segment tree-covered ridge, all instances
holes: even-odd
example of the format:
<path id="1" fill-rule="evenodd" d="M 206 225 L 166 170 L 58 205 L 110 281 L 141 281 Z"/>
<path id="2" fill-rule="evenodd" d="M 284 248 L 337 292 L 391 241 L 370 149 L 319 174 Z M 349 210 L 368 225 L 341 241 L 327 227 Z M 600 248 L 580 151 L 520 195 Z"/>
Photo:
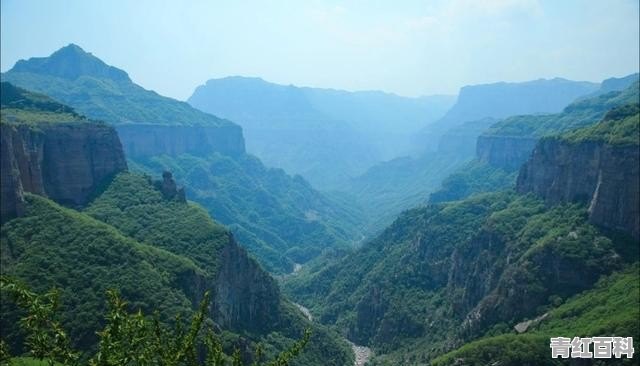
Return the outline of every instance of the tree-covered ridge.
<path id="1" fill-rule="evenodd" d="M 74 346 L 83 349 L 90 349 L 97 340 L 95 331 L 101 327 L 103 314 L 105 310 L 103 295 L 108 288 L 117 288 L 129 300 L 133 309 L 142 309 L 148 313 L 157 308 L 165 322 L 178 314 L 189 315 L 192 310 L 191 302 L 178 280 L 186 274 L 202 275 L 203 271 L 191 261 L 154 247 L 142 244 L 124 236 L 114 228 L 76 211 L 64 208 L 43 197 L 26 194 L 27 214 L 3 225 L 0 238 L 2 247 L 2 272 L 20 279 L 40 293 L 55 287 L 61 290 L 62 311 L 61 316 L 62 324 L 68 329 Z M 4 303 L 2 321 L 2 338 L 13 340 L 20 339 L 14 325 L 15 315 Z M 12 354 L 20 354 L 20 350 L 14 349 Z"/>
<path id="2" fill-rule="evenodd" d="M 462 366 L 498 364 L 503 365 L 567 365 L 569 360 L 551 359 L 549 341 L 551 337 L 582 337 L 607 336 L 632 337 L 637 340 L 640 336 L 640 326 L 638 322 L 640 315 L 640 281 L 638 264 L 636 263 L 621 271 L 601 279 L 594 288 L 572 297 L 556 308 L 548 312 L 540 322 L 534 322 L 524 334 L 517 334 L 515 330 L 505 329 L 501 335 L 490 334 L 435 359 L 431 364 L 435 366 L 442 366 L 454 364 Z M 632 360 L 624 358 L 619 360 L 606 360 L 606 364 L 627 365 L 634 364 Z"/>
<path id="3" fill-rule="evenodd" d="M 364 219 L 357 207 L 330 198 L 316 191 L 300 176 L 291 177 L 282 170 L 265 167 L 257 158 L 247 155 L 232 158 L 221 154 L 213 153 L 207 156 L 197 156 L 185 154 L 175 157 L 165 155 L 144 159 L 136 159 L 131 162 L 131 167 L 151 173 L 167 170 L 172 171 L 179 182 L 184 183 L 190 197 L 204 206 L 212 217 L 229 228 L 243 245 L 271 272 L 286 273 L 294 269 L 293 263 L 303 263 L 317 256 L 325 249 L 349 247 L 354 240 L 359 238 L 358 225 Z"/>
<path id="4" fill-rule="evenodd" d="M 286 288 L 293 297 L 312 309 L 322 322 L 335 325 L 355 341 L 371 345 L 381 355 L 377 359 L 380 364 L 412 365 L 427 361 L 468 340 L 478 337 L 498 325 L 509 327 L 554 306 L 558 298 L 565 299 L 590 287 L 600 276 L 620 268 L 622 261 L 637 260 L 633 242 L 608 239 L 587 223 L 586 209 L 578 205 L 566 205 L 548 209 L 539 199 L 507 193 L 476 195 L 465 200 L 408 211 L 376 239 L 366 244 L 362 249 L 331 265 L 311 273 L 302 272 L 288 282 Z"/>
<path id="5" fill-rule="evenodd" d="M 222 329 L 221 340 L 226 353 L 239 346 L 242 360 L 251 360 L 252 351 L 261 343 L 267 359 L 292 346 L 308 326 L 312 328 L 311 343 L 292 365 L 345 365 L 352 356 L 347 346 L 338 340 L 336 335 L 317 325 L 311 325 L 293 305 L 281 297 L 274 280 L 234 242 L 229 232 L 209 218 L 204 210 L 190 203 L 168 199 L 155 189 L 149 177 L 122 172 L 84 212 L 65 209 L 42 197 L 27 195 L 29 206 L 27 215 L 13 220 L 2 226 L 2 272 L 17 278 L 40 292 L 55 286 L 63 292 L 62 323 L 69 331 L 74 345 L 83 352 L 91 352 L 97 340 L 95 332 L 104 324 L 101 316 L 105 308 L 103 296 L 108 288 L 118 289 L 129 302 L 131 310 L 142 309 L 147 315 L 158 309 L 163 323 L 170 324 L 176 314 L 191 315 L 206 290 L 212 290 L 212 305 L 206 321 Z M 9 338 L 13 354 L 21 354 L 22 350 L 15 348 L 21 338 L 14 325 L 19 314 L 11 307 L 3 306 L 2 322 L 3 336 Z M 235 319 L 237 313 L 250 306 L 256 314 L 251 318 Z"/>
<path id="6" fill-rule="evenodd" d="M 119 174 L 102 194 L 86 209 L 85 213 L 114 227 L 124 234 L 140 242 L 151 244 L 190 259 L 211 276 L 217 273 L 219 251 L 230 241 L 229 232 L 210 218 L 204 209 L 192 203 L 188 204 L 174 200 L 168 201 L 163 197 L 161 192 L 155 189 L 150 177 L 129 173 Z"/>
<path id="7" fill-rule="evenodd" d="M 7 82 L 0 82 L 0 123 L 36 125 L 42 123 L 62 123 L 83 122 L 87 120 L 84 117 L 77 114 L 71 107 L 61 104 L 42 94 L 34 93 L 15 86 Z"/>
<path id="8" fill-rule="evenodd" d="M 511 117 L 497 123 L 488 130 L 484 135 L 507 136 L 517 136 L 540 137 L 554 134 L 591 125 L 602 119 L 610 109 L 624 105 L 638 102 L 640 90 L 639 82 L 636 81 L 622 91 L 614 91 L 592 97 L 580 99 L 566 107 L 561 113 L 541 115 L 527 115 Z"/>
<path id="9" fill-rule="evenodd" d="M 429 203 L 436 203 L 459 200 L 475 194 L 480 193 L 499 191 L 514 187 L 517 172 L 507 172 L 500 168 L 491 166 L 490 164 L 475 159 L 461 167 L 443 180 L 442 185 L 440 189 L 430 194 Z"/>
<path id="10" fill-rule="evenodd" d="M 8 81 L 20 87 L 45 94 L 73 107 L 76 111 L 92 118 L 114 124 L 132 123 L 176 125 L 234 126 L 233 123 L 195 109 L 186 103 L 162 96 L 154 92 L 143 88 L 132 82 L 124 71 L 107 65 L 99 59 L 75 45 L 71 44 L 46 57 L 19 61 L 12 69 L 2 74 L 2 81 Z"/>
<path id="11" fill-rule="evenodd" d="M 590 141 L 599 142 L 603 142 L 610 145 L 640 145 L 640 108 L 638 103 L 627 105 L 613 109 L 606 114 L 602 121 L 595 125 L 576 130 L 570 131 L 560 136 L 561 139 L 573 143 L 577 143 Z"/>

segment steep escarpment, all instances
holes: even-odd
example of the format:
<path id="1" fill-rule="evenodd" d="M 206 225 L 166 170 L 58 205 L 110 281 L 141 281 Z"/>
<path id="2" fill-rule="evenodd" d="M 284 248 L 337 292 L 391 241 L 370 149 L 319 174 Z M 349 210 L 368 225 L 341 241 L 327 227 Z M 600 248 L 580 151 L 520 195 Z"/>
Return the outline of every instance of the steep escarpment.
<path id="1" fill-rule="evenodd" d="M 637 240 L 640 236 L 640 178 L 639 174 L 640 154 L 637 138 L 640 132 L 637 103 L 611 111 L 599 125 L 569 133 L 561 137 L 543 139 L 536 145 L 531 158 L 521 169 L 517 182 L 517 191 L 522 192 L 533 192 L 541 196 L 550 204 L 565 202 L 583 202 L 589 205 L 589 218 L 592 223 L 611 229 L 620 230 L 629 234 Z"/>
<path id="2" fill-rule="evenodd" d="M 538 139 L 543 137 L 594 124 L 600 120 L 611 108 L 638 101 L 638 75 L 634 74 L 624 78 L 615 80 L 609 79 L 604 81 L 600 90 L 592 95 L 575 101 L 564 109 L 561 113 L 534 115 L 520 115 L 504 119 L 496 124 L 479 136 L 476 144 L 477 156 L 481 161 L 508 171 L 516 171 L 529 157 Z"/>
<path id="3" fill-rule="evenodd" d="M 204 155 L 216 152 L 230 156 L 239 156 L 245 153 L 244 141 L 241 128 L 235 125 L 223 126 L 191 126 L 148 124 L 123 124 L 116 127 L 127 156 L 134 159 L 166 154 L 172 156 L 183 154 Z"/>
<path id="4" fill-rule="evenodd" d="M 553 79 L 543 79 L 519 83 L 498 83 L 466 86 L 461 89 L 456 104 L 440 120 L 428 125 L 420 132 L 415 141 L 424 150 L 434 151 L 437 147 L 441 136 L 449 130 L 464 123 L 483 119 L 488 117 L 500 119 L 516 115 L 540 113 L 553 113 L 561 111 L 564 107 L 577 98 L 594 92 L 598 88 L 597 84 L 585 82 L 577 82 L 559 78 Z"/>
<path id="5" fill-rule="evenodd" d="M 56 104 L 48 104 L 48 109 L 41 109 L 43 104 L 21 105 L 13 104 L 5 100 L 0 111 L 2 115 L 1 131 L 2 147 L 2 222 L 19 215 L 23 212 L 23 191 L 46 196 L 59 203 L 70 206 L 81 206 L 86 204 L 99 187 L 105 184 L 116 174 L 127 169 L 123 151 L 116 132 L 113 128 L 101 123 L 91 122 L 67 111 L 59 112 Z M 17 92 L 23 92 L 25 99 L 33 98 L 33 94 L 27 94 L 24 90 L 16 88 Z M 9 96 L 8 89 L 3 82 L 3 99 Z M 46 117 L 49 121 L 41 121 Z"/>

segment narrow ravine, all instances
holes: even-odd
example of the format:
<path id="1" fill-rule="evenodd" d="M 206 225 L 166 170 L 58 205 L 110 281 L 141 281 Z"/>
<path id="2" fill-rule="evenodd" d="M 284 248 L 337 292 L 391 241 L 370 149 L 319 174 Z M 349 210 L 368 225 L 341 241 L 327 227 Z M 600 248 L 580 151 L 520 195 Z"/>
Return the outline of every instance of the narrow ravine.
<path id="1" fill-rule="evenodd" d="M 356 345 L 356 344 L 345 338 L 344 338 L 346 342 L 350 344 L 355 357 L 354 366 L 364 366 L 368 362 L 372 355 L 372 351 L 369 347 Z M 309 309 L 297 303 L 293 303 L 307 318 L 309 321 L 313 321 L 313 317 Z"/>

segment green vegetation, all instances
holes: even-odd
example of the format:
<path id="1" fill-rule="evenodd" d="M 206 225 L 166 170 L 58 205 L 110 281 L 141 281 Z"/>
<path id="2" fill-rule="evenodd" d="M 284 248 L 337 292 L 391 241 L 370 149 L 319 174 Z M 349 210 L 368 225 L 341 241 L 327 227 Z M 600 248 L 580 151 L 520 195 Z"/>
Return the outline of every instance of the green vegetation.
<path id="1" fill-rule="evenodd" d="M 514 186 L 517 172 L 507 172 L 502 169 L 480 161 L 476 159 L 464 165 L 443 180 L 441 189 L 430 194 L 429 203 L 437 203 L 457 200 L 466 198 L 473 194 L 505 190 Z"/>
<path id="2" fill-rule="evenodd" d="M 71 108 L 59 103 L 44 95 L 36 93 L 30 92 L 24 89 L 16 87 L 8 82 L 0 82 L 0 123 L 17 124 L 25 124 L 32 125 L 44 123 L 61 123 L 86 122 L 85 118 L 79 115 Z"/>
<path id="3" fill-rule="evenodd" d="M 572 143 L 577 143 L 589 141 L 602 142 L 611 145 L 640 145 L 640 109 L 639 104 L 630 104 L 616 108 L 607 113 L 601 122 L 592 126 L 568 132 L 559 137 Z"/>
<path id="4" fill-rule="evenodd" d="M 187 103 L 161 96 L 154 92 L 145 89 L 133 83 L 125 72 L 105 64 L 100 60 L 73 44 L 59 50 L 47 58 L 34 58 L 17 63 L 15 67 L 2 75 L 2 81 L 8 81 L 17 86 L 45 94 L 61 102 L 71 106 L 78 112 L 95 119 L 115 124 L 132 123 L 187 125 L 232 126 L 231 122 L 223 120 L 190 107 Z"/>
<path id="5" fill-rule="evenodd" d="M 356 342 L 373 346 L 378 355 L 374 364 L 411 365 L 429 360 L 468 340 L 479 337 L 500 324 L 504 328 L 548 310 L 558 301 L 590 288 L 601 276 L 620 268 L 623 261 L 631 262 L 637 259 L 627 246 L 635 244 L 625 241 L 611 241 L 588 224 L 585 207 L 577 205 L 565 205 L 547 209 L 539 199 L 506 192 L 476 195 L 464 200 L 407 211 L 378 237 L 356 252 L 327 266 L 306 269 L 288 279 L 285 288 L 292 297 L 312 310 L 322 322 L 344 329 L 347 336 Z M 562 268 L 560 277 L 554 268 Z"/>
<path id="6" fill-rule="evenodd" d="M 185 327 L 180 319 L 176 317 L 176 325 L 171 329 L 162 325 L 157 314 L 153 318 L 147 317 L 140 311 L 133 313 L 127 312 L 127 303 L 121 299 L 117 291 L 108 289 L 109 307 L 104 328 L 96 334 L 100 337 L 98 351 L 85 364 L 93 366 L 120 366 L 124 365 L 223 366 L 229 364 L 236 366 L 243 366 L 240 353 L 237 348 L 231 357 L 224 354 L 221 342 L 210 327 L 204 339 L 199 335 L 206 319 L 209 306 L 209 294 L 205 294 L 198 311 L 194 314 L 189 326 Z M 2 291 L 27 313 L 20 320 L 20 324 L 27 333 L 26 343 L 33 358 L 15 362 L 7 352 L 2 352 L 1 364 L 37 364 L 38 360 L 47 362 L 48 366 L 53 366 L 60 363 L 64 365 L 78 365 L 78 352 L 72 350 L 65 332 L 56 318 L 58 296 L 55 290 L 41 296 L 32 292 L 11 279 L 3 277 L 0 284 Z M 253 366 L 288 366 L 293 358 L 299 355 L 310 339 L 310 332 L 307 328 L 302 338 L 285 351 L 276 356 L 273 361 L 262 363 L 262 348 L 257 348 Z"/>
<path id="7" fill-rule="evenodd" d="M 124 236 L 112 227 L 75 211 L 61 207 L 42 197 L 26 194 L 27 215 L 2 225 L 1 239 L 2 251 L 1 255 L 2 273 L 14 276 L 40 292 L 53 288 L 60 288 L 61 302 L 61 320 L 64 327 L 70 330 L 69 336 L 74 346 L 80 349 L 89 349 L 96 341 L 95 331 L 101 327 L 101 315 L 106 310 L 100 296 L 109 288 L 118 288 L 131 302 L 131 307 L 149 312 L 157 308 L 165 322 L 179 314 L 188 315 L 192 312 L 191 301 L 185 291 L 178 285 L 180 277 L 187 273 L 203 273 L 193 262 L 156 248 L 138 243 Z M 13 325 L 17 316 L 14 311 L 7 313 L 3 310 L 2 322 L 3 336 L 14 345 L 21 336 Z M 14 349 L 14 353 L 23 353 L 18 349 Z"/>
<path id="8" fill-rule="evenodd" d="M 562 113 L 541 115 L 525 115 L 508 118 L 492 126 L 485 134 L 501 136 L 525 136 L 540 137 L 547 136 L 595 124 L 604 117 L 607 112 L 613 108 L 632 103 L 638 103 L 640 86 L 638 80 L 626 89 L 622 91 L 615 91 L 589 98 L 580 99 L 566 107 Z"/>
<path id="9" fill-rule="evenodd" d="M 469 365 L 485 365 L 498 363 L 502 365 L 565 365 L 568 361 L 552 360 L 550 356 L 549 337 L 584 337 L 603 336 L 640 337 L 640 326 L 637 321 L 640 317 L 640 286 L 639 267 L 637 263 L 622 271 L 601 279 L 594 288 L 569 299 L 563 304 L 549 312 L 547 317 L 527 330 L 527 333 L 518 335 L 512 332 L 496 336 L 486 336 L 438 358 L 432 362 L 432 366 L 442 366 L 454 364 L 462 366 Z M 620 360 L 607 360 L 606 364 L 632 365 L 634 360 L 622 359 Z"/>
<path id="10" fill-rule="evenodd" d="M 346 187 L 345 192 L 353 197 L 355 202 L 361 205 L 369 218 L 364 234 L 372 237 L 378 234 L 393 222 L 402 211 L 410 209 L 422 204 L 428 199 L 430 193 L 436 190 L 447 176 L 466 163 L 471 157 L 464 155 L 445 153 L 430 153 L 418 158 L 404 157 L 377 164 L 371 168 L 364 174 L 352 180 L 350 184 Z"/>
<path id="11" fill-rule="evenodd" d="M 128 310 L 148 313 L 157 310 L 161 324 L 170 326 L 178 314 L 184 318 L 194 313 L 194 306 L 205 290 L 215 288 L 211 312 L 205 322 L 221 327 L 220 339 L 225 351 L 230 352 L 236 347 L 240 347 L 243 361 L 251 358 L 251 349 L 262 343 L 265 359 L 272 359 L 293 345 L 307 327 L 312 327 L 310 344 L 291 365 L 342 365 L 349 362 L 352 355 L 346 344 L 339 341 L 337 335 L 318 325 L 311 325 L 295 307 L 281 298 L 274 280 L 239 248 L 228 231 L 211 219 L 202 208 L 192 204 L 163 198 L 148 177 L 122 172 L 83 213 L 61 207 L 45 198 L 27 194 L 27 212 L 25 216 L 12 220 L 2 226 L 1 246 L 2 273 L 13 276 L 40 292 L 57 287 L 61 294 L 60 318 L 62 326 L 68 330 L 72 346 L 81 351 L 83 360 L 94 351 L 98 341 L 96 331 L 105 325 L 101 316 L 106 310 L 102 297 L 107 289 L 114 288 L 129 300 Z M 24 336 L 15 326 L 21 313 L 2 296 L 2 336 L 9 344 L 11 353 L 20 355 L 26 351 L 19 346 Z M 230 321 L 229 308 L 238 309 L 252 307 L 253 316 Z M 219 292 L 227 293 L 232 289 L 240 289 L 239 297 L 217 298 Z M 223 276 L 220 259 L 224 254 L 228 269 Z"/>
<path id="12" fill-rule="evenodd" d="M 349 204 L 343 204 L 317 192 L 299 176 L 290 177 L 281 170 L 266 168 L 257 158 L 242 154 L 232 157 L 206 151 L 196 155 L 184 154 L 180 156 L 160 155 L 128 161 L 131 168 L 155 176 L 166 170 L 172 171 L 178 182 L 186 187 L 190 198 L 199 203 L 219 222 L 230 227 L 235 236 L 270 272 L 280 274 L 292 272 L 295 263 L 303 263 L 318 256 L 326 249 L 349 247 L 362 236 L 359 227 L 364 220 L 363 212 Z M 104 121 L 110 124 L 139 123 L 166 125 L 201 125 L 240 128 L 230 122 L 199 111 L 182 102 L 148 91 L 133 83 L 123 71 L 107 65 L 97 58 L 74 45 L 70 45 L 47 57 L 18 62 L 12 70 L 2 74 L 2 78 L 23 87 L 45 93 L 69 105 L 90 118 Z M 51 116 L 29 116 L 33 120 L 43 120 Z M 132 235 L 133 228 L 122 228 L 128 235 Z M 151 209 L 147 205 L 137 210 Z"/>
<path id="13" fill-rule="evenodd" d="M 148 243 L 190 259 L 212 277 L 217 273 L 219 253 L 230 240 L 229 233 L 226 229 L 212 220 L 205 211 L 197 205 L 165 200 L 160 192 L 153 187 L 151 178 L 136 174 L 124 173 L 117 176 L 107 188 L 84 212 L 89 215 L 116 228 L 125 235 L 143 243 Z"/>
<path id="14" fill-rule="evenodd" d="M 321 254 L 324 250 L 334 248 L 348 248 L 360 234 L 356 226 L 362 221 L 362 214 L 358 209 L 330 198 L 314 190 L 305 180 L 298 176 L 292 178 L 280 169 L 265 168 L 257 158 L 247 155 L 233 158 L 215 153 L 204 157 L 185 154 L 175 157 L 164 155 L 143 160 L 139 159 L 131 161 L 130 167 L 152 174 L 167 170 L 172 172 L 177 181 L 184 182 L 189 197 L 201 204 L 216 220 L 229 227 L 239 241 L 270 271 L 276 273 L 287 273 L 293 271 L 293 263 L 304 263 Z"/>

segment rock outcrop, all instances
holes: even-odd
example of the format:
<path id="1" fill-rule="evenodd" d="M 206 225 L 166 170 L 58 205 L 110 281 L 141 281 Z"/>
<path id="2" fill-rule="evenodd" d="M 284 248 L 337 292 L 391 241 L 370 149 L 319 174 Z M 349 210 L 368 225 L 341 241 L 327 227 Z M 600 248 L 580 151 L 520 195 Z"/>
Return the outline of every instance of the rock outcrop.
<path id="1" fill-rule="evenodd" d="M 547 203 L 554 204 L 564 202 L 583 202 L 589 204 L 589 218 L 592 223 L 609 229 L 624 231 L 637 240 L 640 238 L 640 181 L 639 174 L 640 154 L 638 146 L 614 146 L 599 142 L 570 143 L 559 139 L 543 139 L 537 145 L 530 160 L 521 169 L 517 181 L 517 191 L 522 193 L 533 192 L 544 198 Z"/>
<path id="2" fill-rule="evenodd" d="M 162 175 L 163 180 L 155 181 L 154 184 L 158 190 L 159 189 L 165 199 L 170 200 L 175 200 L 184 203 L 186 202 L 186 197 L 184 187 L 178 187 L 175 181 L 171 172 L 165 171 Z"/>
<path id="3" fill-rule="evenodd" d="M 226 329 L 259 332 L 266 332 L 276 325 L 281 318 L 280 310 L 280 295 L 278 287 L 274 280 L 248 255 L 246 251 L 236 243 L 234 238 L 230 236 L 229 244 L 224 247 L 219 255 L 219 262 L 221 266 L 216 277 L 213 303 L 216 309 L 215 316 L 215 321 Z"/>
<path id="4" fill-rule="evenodd" d="M 96 191 L 100 187 L 116 174 L 127 169 L 124 153 L 115 130 L 103 124 L 91 123 L 70 123 L 33 126 L 1 124 L 1 149 L 2 166 L 1 196 L 2 200 L 1 209 L 2 222 L 22 214 L 23 206 L 23 192 L 29 192 L 47 197 L 61 204 L 74 207 L 85 205 Z"/>
<path id="5" fill-rule="evenodd" d="M 245 147 L 242 130 L 239 126 L 230 124 L 226 126 L 190 126 L 168 125 L 138 124 L 124 124 L 116 127 L 126 153 L 129 158 L 141 158 L 164 154 L 175 156 L 185 153 L 202 156 L 216 152 L 231 156 L 237 156 L 245 153 Z"/>
<path id="6" fill-rule="evenodd" d="M 480 161 L 508 171 L 517 171 L 523 163 L 529 158 L 534 147 L 537 141 L 536 137 L 516 136 L 507 136 L 481 135 L 477 138 L 476 147 L 476 156 Z"/>

